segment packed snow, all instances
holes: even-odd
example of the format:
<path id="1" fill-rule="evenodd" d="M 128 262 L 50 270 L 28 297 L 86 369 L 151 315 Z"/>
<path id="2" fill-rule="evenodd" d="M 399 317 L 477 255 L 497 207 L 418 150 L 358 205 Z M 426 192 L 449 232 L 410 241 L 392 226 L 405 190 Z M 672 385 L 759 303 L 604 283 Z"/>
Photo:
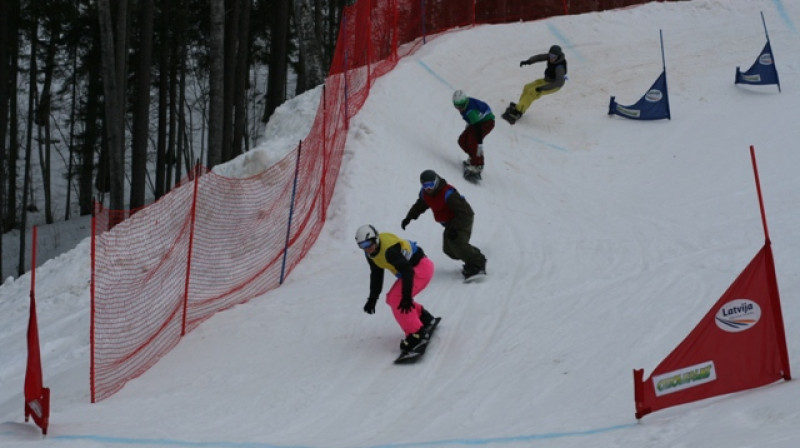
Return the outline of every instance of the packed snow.
<path id="1" fill-rule="evenodd" d="M 782 302 L 790 362 L 799 375 L 800 305 L 800 127 L 796 115 L 800 107 L 800 3 L 783 0 L 697 0 L 651 4 L 613 11 L 455 30 L 434 38 L 375 83 L 366 104 L 350 124 L 345 158 L 327 221 L 316 244 L 282 287 L 208 319 L 151 369 L 105 401 L 89 403 L 89 240 L 38 267 L 36 290 L 44 382 L 52 391 L 49 435 L 22 418 L 30 273 L 0 286 L 0 444 L 4 447 L 234 447 L 382 448 L 443 446 L 671 448 L 697 446 L 796 448 L 800 436 L 800 386 L 793 380 L 659 411 L 635 420 L 632 369 L 650 371 L 688 334 L 765 242 L 749 147 L 754 145 Z M 436 276 L 416 300 L 443 319 L 423 361 L 413 366 L 393 365 L 402 333 L 382 300 L 374 316 L 361 311 L 368 292 L 368 267 L 352 236 L 365 223 L 419 242 L 436 265 Z M 488 275 L 481 283 L 463 284 L 459 263 L 441 252 L 441 228 L 428 213 L 402 231 L 399 224 L 419 191 L 419 172 L 430 167 L 459 189 L 476 211 L 472 242 L 486 254 Z M 485 143 L 487 165 L 480 186 L 461 179 L 462 153 L 455 140 L 465 124 L 449 101 L 454 88 L 490 103 L 499 119 Z M 302 138 L 318 105 L 319 91 L 297 97 L 263 145 L 221 168 L 229 175 L 257 172 Z M 560 92 L 540 98 L 513 128 L 498 117 L 509 101 L 516 101 L 524 84 L 541 76 L 544 64 L 519 68 L 519 62 L 554 45 L 562 46 L 569 64 L 569 79 Z M 662 30 L 672 119 L 644 122 L 606 115 L 611 95 L 621 104 L 635 104 L 663 70 L 659 34 Z M 760 15 L 763 11 L 783 91 L 774 86 L 741 86 L 733 83 L 736 66 L 748 69 L 767 41 Z"/>

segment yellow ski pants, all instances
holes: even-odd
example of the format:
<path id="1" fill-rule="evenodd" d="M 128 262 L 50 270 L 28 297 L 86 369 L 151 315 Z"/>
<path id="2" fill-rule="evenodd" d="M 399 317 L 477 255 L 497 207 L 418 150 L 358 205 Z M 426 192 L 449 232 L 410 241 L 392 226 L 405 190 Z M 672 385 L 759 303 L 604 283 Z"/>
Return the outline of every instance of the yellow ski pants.
<path id="1" fill-rule="evenodd" d="M 532 102 L 540 98 L 541 96 L 551 94 L 557 92 L 561 88 L 540 92 L 536 91 L 536 88 L 549 83 L 543 77 L 525 85 L 516 107 L 521 114 L 524 114 L 530 106 Z"/>

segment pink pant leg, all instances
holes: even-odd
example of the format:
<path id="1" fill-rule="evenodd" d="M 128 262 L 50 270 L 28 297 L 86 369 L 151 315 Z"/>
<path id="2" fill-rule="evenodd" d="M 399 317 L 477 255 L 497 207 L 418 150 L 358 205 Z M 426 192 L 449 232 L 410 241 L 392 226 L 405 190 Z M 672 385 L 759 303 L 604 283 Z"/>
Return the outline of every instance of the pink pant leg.
<path id="1" fill-rule="evenodd" d="M 388 292 L 386 296 L 386 302 L 390 307 L 396 320 L 407 336 L 418 331 L 422 328 L 422 323 L 420 319 L 422 308 L 420 304 L 414 301 L 415 307 L 408 313 L 401 313 L 398 307 L 402 298 L 402 279 L 397 279 Z M 412 298 L 414 297 L 428 285 L 434 275 L 435 267 L 432 261 L 425 256 L 414 269 L 414 277 L 412 293 Z"/>

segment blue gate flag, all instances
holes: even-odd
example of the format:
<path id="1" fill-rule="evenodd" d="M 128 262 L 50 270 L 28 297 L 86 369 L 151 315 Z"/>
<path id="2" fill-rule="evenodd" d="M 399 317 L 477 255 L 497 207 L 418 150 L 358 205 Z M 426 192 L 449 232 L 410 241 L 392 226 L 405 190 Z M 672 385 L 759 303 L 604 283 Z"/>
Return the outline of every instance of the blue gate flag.
<path id="1" fill-rule="evenodd" d="M 736 68 L 735 84 L 766 85 L 776 84 L 780 92 L 780 84 L 776 67 L 769 39 L 754 63 L 746 72 L 741 72 L 738 66 Z"/>
<path id="2" fill-rule="evenodd" d="M 608 113 L 610 115 L 615 114 L 626 118 L 640 120 L 654 120 L 666 118 L 671 119 L 666 78 L 666 70 L 664 69 L 661 74 L 643 97 L 636 104 L 629 106 L 624 106 L 620 105 L 615 101 L 615 97 L 611 96 Z"/>

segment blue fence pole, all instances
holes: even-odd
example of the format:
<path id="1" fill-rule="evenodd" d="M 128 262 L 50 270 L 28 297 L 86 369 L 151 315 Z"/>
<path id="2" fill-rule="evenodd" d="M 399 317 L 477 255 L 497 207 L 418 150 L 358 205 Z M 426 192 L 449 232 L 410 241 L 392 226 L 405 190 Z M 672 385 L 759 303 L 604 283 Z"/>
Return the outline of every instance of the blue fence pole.
<path id="1" fill-rule="evenodd" d="M 287 260 L 291 230 L 292 219 L 295 205 L 296 191 L 299 173 L 299 163 L 302 147 L 302 139 L 298 145 L 296 164 L 291 199 L 290 210 L 288 219 L 285 243 L 279 285 L 283 283 L 285 278 L 286 260 Z"/>

